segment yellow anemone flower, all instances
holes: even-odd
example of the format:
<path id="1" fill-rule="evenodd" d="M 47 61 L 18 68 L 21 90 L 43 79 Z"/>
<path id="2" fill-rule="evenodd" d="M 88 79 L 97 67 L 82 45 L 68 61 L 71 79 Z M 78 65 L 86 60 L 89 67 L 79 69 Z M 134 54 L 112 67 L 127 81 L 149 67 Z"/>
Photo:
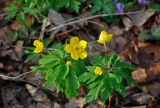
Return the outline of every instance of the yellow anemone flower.
<path id="1" fill-rule="evenodd" d="M 78 37 L 72 37 L 70 40 L 70 44 L 66 44 L 65 49 L 67 53 L 70 53 L 72 58 L 76 60 L 80 59 L 79 58 L 83 59 L 87 57 L 87 53 L 85 49 L 87 45 L 87 41 L 81 40 L 79 41 Z"/>
<path id="2" fill-rule="evenodd" d="M 105 31 L 101 31 L 98 41 L 100 43 L 105 44 L 106 42 L 110 42 L 113 36 L 112 34 L 109 34 Z"/>
<path id="3" fill-rule="evenodd" d="M 34 51 L 35 53 L 39 53 L 43 50 L 44 46 L 44 45 L 41 41 L 37 40 L 35 40 L 33 44 L 35 47 Z"/>
<path id="4" fill-rule="evenodd" d="M 100 75 L 102 75 L 102 71 L 101 67 L 98 67 L 98 65 L 95 69 L 95 74 Z"/>
<path id="5" fill-rule="evenodd" d="M 68 61 L 66 62 L 68 66 L 71 65 L 71 61 Z"/>

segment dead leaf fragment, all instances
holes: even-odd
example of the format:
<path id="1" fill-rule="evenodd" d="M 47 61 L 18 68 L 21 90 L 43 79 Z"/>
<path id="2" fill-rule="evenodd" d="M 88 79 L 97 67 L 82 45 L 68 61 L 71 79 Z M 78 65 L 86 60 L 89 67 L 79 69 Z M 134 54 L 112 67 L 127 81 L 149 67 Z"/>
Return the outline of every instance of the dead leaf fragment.
<path id="1" fill-rule="evenodd" d="M 153 9 L 149 9 L 143 12 L 133 14 L 129 14 L 128 16 L 132 21 L 134 26 L 135 25 L 139 27 L 141 27 L 153 14 L 154 16 L 155 11 Z"/>

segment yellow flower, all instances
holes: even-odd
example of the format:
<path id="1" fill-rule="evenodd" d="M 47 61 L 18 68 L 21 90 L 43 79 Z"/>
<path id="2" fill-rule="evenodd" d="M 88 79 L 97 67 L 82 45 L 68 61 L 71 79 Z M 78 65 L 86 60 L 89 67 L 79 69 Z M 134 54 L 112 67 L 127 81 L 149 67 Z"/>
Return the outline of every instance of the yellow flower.
<path id="1" fill-rule="evenodd" d="M 102 69 L 101 68 L 97 66 L 95 69 L 95 74 L 100 75 L 102 75 Z"/>
<path id="2" fill-rule="evenodd" d="M 110 42 L 113 36 L 112 34 L 109 34 L 105 31 L 101 31 L 98 41 L 100 43 L 105 44 L 106 42 Z"/>
<path id="3" fill-rule="evenodd" d="M 67 64 L 68 66 L 71 65 L 71 61 L 67 61 Z"/>
<path id="4" fill-rule="evenodd" d="M 33 44 L 35 47 L 34 51 L 35 53 L 39 53 L 43 50 L 44 46 L 44 45 L 41 41 L 37 40 L 35 40 Z"/>
<path id="5" fill-rule="evenodd" d="M 87 57 L 87 53 L 85 49 L 87 45 L 87 41 L 81 40 L 79 41 L 78 37 L 72 37 L 70 40 L 70 44 L 66 44 L 65 49 L 67 53 L 70 53 L 72 58 L 76 60 L 80 59 L 79 58 L 83 59 Z"/>

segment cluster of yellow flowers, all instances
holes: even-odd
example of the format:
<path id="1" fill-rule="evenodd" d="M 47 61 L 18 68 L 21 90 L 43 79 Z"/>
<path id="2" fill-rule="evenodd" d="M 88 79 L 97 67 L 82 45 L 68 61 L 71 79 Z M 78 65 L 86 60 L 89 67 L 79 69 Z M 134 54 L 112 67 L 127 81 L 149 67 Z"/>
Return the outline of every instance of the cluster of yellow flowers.
<path id="1" fill-rule="evenodd" d="M 67 53 L 71 54 L 71 56 L 74 60 L 78 60 L 79 58 L 83 59 L 87 57 L 87 53 L 85 49 L 86 49 L 87 45 L 87 41 L 83 40 L 79 40 L 79 38 L 75 36 L 74 38 L 73 36 L 70 40 L 70 43 L 68 44 L 66 44 L 65 49 Z M 105 31 L 101 31 L 99 38 L 97 41 L 98 42 L 102 44 L 107 44 L 105 43 L 110 42 L 113 36 Z M 35 53 L 39 53 L 43 50 L 44 46 L 44 45 L 41 41 L 37 40 L 35 40 L 33 44 L 35 47 L 34 53 L 35 51 Z M 102 75 L 102 69 L 100 67 L 96 67 L 95 72 L 95 74 Z M 66 61 L 67 65 L 71 65 L 71 61 L 67 61 L 67 63 Z"/>

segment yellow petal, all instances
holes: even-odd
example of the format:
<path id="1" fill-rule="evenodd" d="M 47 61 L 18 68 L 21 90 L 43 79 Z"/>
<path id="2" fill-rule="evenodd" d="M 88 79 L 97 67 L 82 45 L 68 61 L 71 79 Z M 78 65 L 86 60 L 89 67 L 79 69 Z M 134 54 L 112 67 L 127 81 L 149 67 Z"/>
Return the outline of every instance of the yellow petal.
<path id="1" fill-rule="evenodd" d="M 70 44 L 73 45 L 75 45 L 79 43 L 78 37 L 72 37 L 70 40 Z"/>
<path id="2" fill-rule="evenodd" d="M 105 31 L 101 31 L 99 38 L 99 40 L 105 40 L 108 35 L 109 34 Z"/>
<path id="3" fill-rule="evenodd" d="M 34 51 L 36 53 L 40 53 L 42 50 L 38 48 L 35 48 Z"/>
<path id="4" fill-rule="evenodd" d="M 67 53 L 71 53 L 72 51 L 72 46 L 70 44 L 66 44 L 65 49 Z"/>
<path id="5" fill-rule="evenodd" d="M 106 40 L 106 36 L 109 34 L 105 31 L 101 31 L 99 38 L 97 42 L 102 43 L 100 44 L 105 44 Z"/>
<path id="6" fill-rule="evenodd" d="M 83 59 L 87 57 L 87 53 L 88 52 L 84 51 L 80 53 L 80 58 Z"/>
<path id="7" fill-rule="evenodd" d="M 105 44 L 105 40 L 97 40 L 97 42 L 102 43 L 100 44 Z"/>
<path id="8" fill-rule="evenodd" d="M 108 36 L 106 38 L 106 42 L 110 42 L 113 36 L 112 34 L 108 34 Z"/>
<path id="9" fill-rule="evenodd" d="M 41 42 L 39 40 L 35 40 L 33 44 L 35 46 L 39 44 Z"/>
<path id="10" fill-rule="evenodd" d="M 87 41 L 81 40 L 79 43 L 80 46 L 85 49 L 87 45 Z"/>
<path id="11" fill-rule="evenodd" d="M 71 56 L 72 58 L 76 60 L 78 60 L 79 57 L 77 53 L 73 53 L 72 51 Z"/>

